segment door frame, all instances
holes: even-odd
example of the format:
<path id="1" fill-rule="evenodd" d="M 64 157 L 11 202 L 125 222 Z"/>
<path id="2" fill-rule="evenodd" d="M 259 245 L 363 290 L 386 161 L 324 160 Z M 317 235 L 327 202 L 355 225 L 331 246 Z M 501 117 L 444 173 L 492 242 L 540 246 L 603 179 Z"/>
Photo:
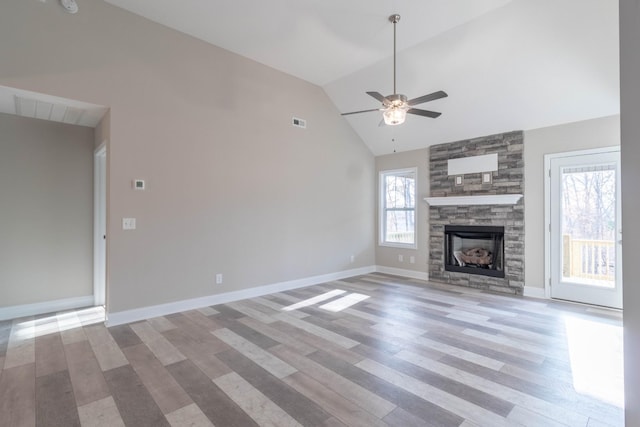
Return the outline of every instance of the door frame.
<path id="1" fill-rule="evenodd" d="M 551 299 L 551 283 L 552 279 L 551 274 L 551 247 L 552 243 L 551 234 L 551 161 L 554 159 L 584 155 L 599 154 L 613 152 L 620 152 L 620 145 L 590 149 L 578 150 L 566 152 L 547 154 L 544 155 L 544 232 L 545 239 L 544 246 L 544 257 L 545 261 L 544 287 L 545 298 Z M 621 229 L 621 223 L 618 228 Z M 617 196 L 620 197 L 619 193 Z"/>
<path id="2" fill-rule="evenodd" d="M 94 249 L 93 288 L 94 306 L 106 305 L 106 256 L 107 252 L 106 248 L 107 244 L 106 240 L 107 220 L 107 142 L 103 141 L 94 152 Z"/>

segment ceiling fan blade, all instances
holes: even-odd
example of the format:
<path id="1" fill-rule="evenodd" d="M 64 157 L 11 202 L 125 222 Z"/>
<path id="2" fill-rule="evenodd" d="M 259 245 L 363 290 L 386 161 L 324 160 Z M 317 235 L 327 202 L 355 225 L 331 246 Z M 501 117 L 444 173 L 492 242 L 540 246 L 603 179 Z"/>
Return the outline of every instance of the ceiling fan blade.
<path id="1" fill-rule="evenodd" d="M 443 91 L 438 91 L 433 93 L 412 99 L 406 102 L 410 106 L 416 105 L 443 98 L 448 96 L 448 94 Z"/>
<path id="2" fill-rule="evenodd" d="M 379 123 L 378 127 L 382 127 L 386 125 L 384 118 L 379 122 Z"/>
<path id="3" fill-rule="evenodd" d="M 366 92 L 366 93 L 382 103 L 386 106 L 390 104 L 389 100 L 383 96 L 383 95 L 378 92 L 369 91 L 371 92 Z"/>
<path id="4" fill-rule="evenodd" d="M 423 116 L 432 118 L 436 118 L 440 116 L 442 113 L 425 110 L 421 109 L 411 108 L 407 110 L 407 113 Z"/>
<path id="5" fill-rule="evenodd" d="M 355 114 L 363 113 L 367 112 L 380 111 L 380 109 L 378 108 L 374 109 L 372 109 L 357 111 L 345 113 L 341 113 L 342 116 L 350 115 Z"/>

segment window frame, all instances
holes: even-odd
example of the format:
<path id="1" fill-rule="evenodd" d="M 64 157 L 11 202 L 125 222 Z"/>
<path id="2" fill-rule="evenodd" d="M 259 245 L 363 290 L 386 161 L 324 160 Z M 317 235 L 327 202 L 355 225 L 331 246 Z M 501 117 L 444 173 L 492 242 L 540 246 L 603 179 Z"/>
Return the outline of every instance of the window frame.
<path id="1" fill-rule="evenodd" d="M 378 242 L 378 246 L 391 247 L 405 249 L 417 249 L 418 223 L 417 217 L 418 213 L 417 207 L 418 181 L 418 167 L 410 167 L 401 169 L 385 170 L 379 171 L 378 198 L 379 198 L 378 213 L 378 233 L 379 237 Z M 386 207 L 386 188 L 385 177 L 393 175 L 407 174 L 412 172 L 414 180 L 414 206 L 412 209 L 408 208 L 398 209 L 390 209 L 395 210 L 413 211 L 414 215 L 414 242 L 411 244 L 407 243 L 391 242 L 386 241 L 386 221 L 388 209 Z"/>

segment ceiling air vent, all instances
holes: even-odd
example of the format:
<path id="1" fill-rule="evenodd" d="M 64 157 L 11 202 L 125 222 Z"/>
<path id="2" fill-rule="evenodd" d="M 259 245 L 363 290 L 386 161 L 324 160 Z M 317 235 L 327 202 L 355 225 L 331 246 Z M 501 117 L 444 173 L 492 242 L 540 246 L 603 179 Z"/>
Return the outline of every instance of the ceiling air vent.
<path id="1" fill-rule="evenodd" d="M 306 120 L 294 117 L 292 119 L 292 123 L 294 127 L 297 127 L 306 129 Z"/>

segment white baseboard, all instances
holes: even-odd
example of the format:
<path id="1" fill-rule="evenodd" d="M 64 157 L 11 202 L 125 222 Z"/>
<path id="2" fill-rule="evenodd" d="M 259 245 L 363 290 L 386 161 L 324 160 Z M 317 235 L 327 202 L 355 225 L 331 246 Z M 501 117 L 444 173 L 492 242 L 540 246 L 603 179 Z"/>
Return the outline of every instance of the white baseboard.
<path id="1" fill-rule="evenodd" d="M 377 265 L 376 268 L 376 272 L 394 275 L 406 277 L 414 279 L 429 281 L 429 277 L 427 272 L 423 272 L 397 268 Z"/>
<path id="2" fill-rule="evenodd" d="M 189 310 L 246 299 L 289 290 L 295 289 L 346 278 L 376 272 L 376 266 L 365 267 L 299 279 L 219 294 L 145 307 L 130 310 L 108 313 L 106 323 L 109 327 Z"/>
<path id="3" fill-rule="evenodd" d="M 90 296 L 76 297 L 43 302 L 31 304 L 20 305 L 4 307 L 0 308 L 0 321 L 2 320 L 15 319 L 23 317 L 74 309 L 85 307 L 89 307 L 94 305 L 94 296 Z"/>
<path id="4" fill-rule="evenodd" d="M 546 293 L 544 288 L 525 286 L 523 290 L 523 296 L 541 299 L 547 299 Z"/>

